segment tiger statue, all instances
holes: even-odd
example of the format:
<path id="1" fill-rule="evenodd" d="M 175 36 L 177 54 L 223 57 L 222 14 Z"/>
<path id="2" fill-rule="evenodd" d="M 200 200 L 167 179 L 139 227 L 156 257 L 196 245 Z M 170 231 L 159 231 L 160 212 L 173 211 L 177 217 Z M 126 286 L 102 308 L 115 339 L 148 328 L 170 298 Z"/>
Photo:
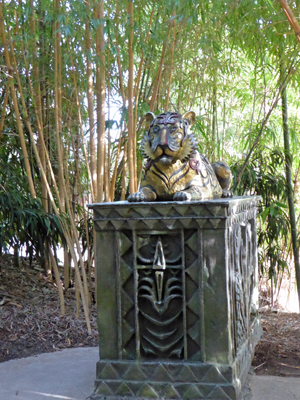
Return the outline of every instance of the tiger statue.
<path id="1" fill-rule="evenodd" d="M 214 199 L 233 196 L 230 190 L 232 175 L 229 166 L 224 162 L 217 162 L 210 164 L 207 158 L 198 152 L 196 138 L 190 129 L 196 121 L 196 116 L 192 110 L 183 115 L 173 112 L 162 113 L 156 117 L 151 111 L 146 114 L 146 124 L 149 128 L 142 141 L 141 149 L 144 156 L 147 160 L 143 179 L 139 191 L 128 196 L 128 202 L 151 202 L 156 200 L 161 201 L 184 201 Z"/>

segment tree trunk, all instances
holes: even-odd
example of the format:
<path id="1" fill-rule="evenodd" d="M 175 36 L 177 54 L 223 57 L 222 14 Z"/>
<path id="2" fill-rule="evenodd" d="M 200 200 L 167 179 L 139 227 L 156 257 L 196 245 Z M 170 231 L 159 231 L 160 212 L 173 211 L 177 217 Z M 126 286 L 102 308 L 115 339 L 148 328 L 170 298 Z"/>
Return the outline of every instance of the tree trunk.
<path id="1" fill-rule="evenodd" d="M 299 248 L 297 244 L 297 234 L 296 221 L 294 201 L 293 191 L 292 176 L 292 158 L 290 150 L 290 143 L 288 121 L 287 99 L 286 86 L 284 84 L 281 92 L 282 108 L 282 121 L 283 125 L 284 145 L 285 154 L 286 172 L 286 176 L 288 195 L 289 213 L 290 219 L 293 250 L 295 267 L 297 287 L 298 295 L 299 307 L 300 309 L 300 273 L 299 252 Z M 281 82 L 284 82 L 284 68 L 283 61 L 281 61 Z"/>

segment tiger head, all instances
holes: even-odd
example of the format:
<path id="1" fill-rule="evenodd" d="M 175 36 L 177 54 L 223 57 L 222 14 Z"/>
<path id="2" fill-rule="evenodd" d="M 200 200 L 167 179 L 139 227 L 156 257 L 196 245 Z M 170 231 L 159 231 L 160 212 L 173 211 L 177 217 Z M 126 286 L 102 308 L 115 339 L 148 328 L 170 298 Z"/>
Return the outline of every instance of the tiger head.
<path id="1" fill-rule="evenodd" d="M 197 149 L 197 141 L 194 135 L 188 131 L 192 127 L 196 120 L 195 114 L 192 110 L 183 115 L 177 113 L 171 112 L 162 113 L 156 117 L 153 113 L 149 112 L 146 115 L 146 123 L 149 127 L 149 128 L 142 141 L 142 152 L 148 161 L 154 160 L 167 165 L 179 159 L 183 162 L 187 161 Z"/>

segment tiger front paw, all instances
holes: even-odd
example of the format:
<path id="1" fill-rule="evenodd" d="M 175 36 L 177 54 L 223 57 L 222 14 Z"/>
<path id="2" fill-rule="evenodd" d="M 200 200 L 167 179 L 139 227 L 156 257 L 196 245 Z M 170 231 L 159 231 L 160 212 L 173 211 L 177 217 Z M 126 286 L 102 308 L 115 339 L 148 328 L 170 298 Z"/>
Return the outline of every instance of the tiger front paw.
<path id="1" fill-rule="evenodd" d="M 128 201 L 129 202 L 142 202 L 146 201 L 146 198 L 143 192 L 137 192 L 130 195 L 129 194 Z"/>
<path id="2" fill-rule="evenodd" d="M 190 201 L 192 197 L 192 195 L 188 192 L 184 191 L 180 191 L 176 193 L 175 193 L 173 197 L 173 200 L 176 201 Z"/>
<path id="3" fill-rule="evenodd" d="M 223 189 L 222 194 L 222 198 L 231 198 L 233 197 L 233 193 L 229 190 Z"/>

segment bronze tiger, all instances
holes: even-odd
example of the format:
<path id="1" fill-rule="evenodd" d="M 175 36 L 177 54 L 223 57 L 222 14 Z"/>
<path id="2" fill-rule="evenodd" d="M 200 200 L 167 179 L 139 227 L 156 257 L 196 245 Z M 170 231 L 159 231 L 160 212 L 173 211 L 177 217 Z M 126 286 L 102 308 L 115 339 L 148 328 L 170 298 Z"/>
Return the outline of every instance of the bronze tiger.
<path id="1" fill-rule="evenodd" d="M 156 117 L 153 113 L 146 113 L 146 122 L 149 128 L 142 141 L 142 151 L 147 160 L 144 176 L 139 191 L 129 196 L 128 201 L 132 202 L 153 201 L 157 200 L 162 201 L 182 201 L 214 199 L 233 196 L 230 190 L 232 175 L 229 166 L 224 162 L 218 162 L 211 164 L 205 156 L 199 153 L 196 138 L 190 129 L 196 121 L 195 113 L 191 111 L 183 115 L 172 112 L 162 113 Z"/>

